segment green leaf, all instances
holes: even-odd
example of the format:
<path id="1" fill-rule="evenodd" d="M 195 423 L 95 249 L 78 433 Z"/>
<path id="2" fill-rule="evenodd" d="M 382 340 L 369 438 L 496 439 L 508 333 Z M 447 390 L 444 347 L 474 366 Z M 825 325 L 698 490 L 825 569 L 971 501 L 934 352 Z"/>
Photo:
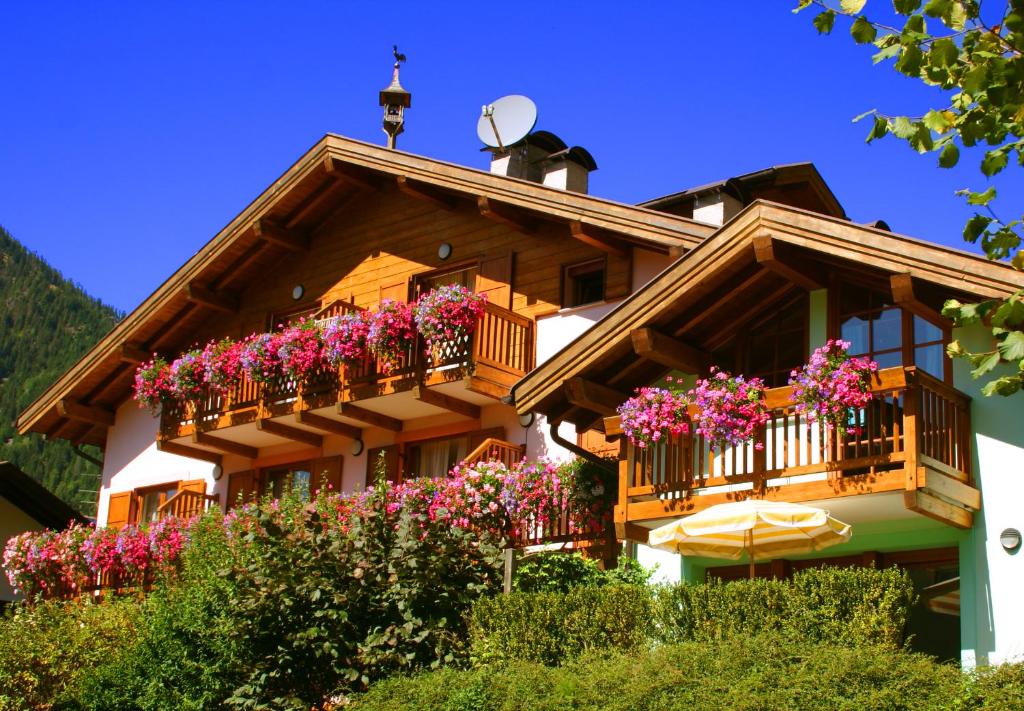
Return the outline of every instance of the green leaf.
<path id="1" fill-rule="evenodd" d="M 929 16 L 939 18 L 948 13 L 953 0 L 929 0 L 924 8 L 924 13 Z"/>
<path id="2" fill-rule="evenodd" d="M 976 379 L 995 368 L 1000 361 L 1000 355 L 998 351 L 987 354 L 979 354 L 971 358 L 974 368 L 971 373 L 972 377 Z"/>
<path id="3" fill-rule="evenodd" d="M 957 164 L 959 157 L 959 148 L 953 143 L 949 141 L 943 148 L 939 156 L 939 166 L 945 168 L 951 168 Z"/>
<path id="4" fill-rule="evenodd" d="M 866 4 L 866 0 L 840 0 L 840 7 L 843 13 L 850 14 L 856 14 L 860 12 Z"/>
<path id="5" fill-rule="evenodd" d="M 874 64 L 878 64 L 880 62 L 898 55 L 902 46 L 895 42 L 895 44 L 891 44 L 885 47 L 875 54 L 873 55 L 872 60 Z"/>
<path id="6" fill-rule="evenodd" d="M 996 197 L 996 191 L 995 187 L 990 187 L 984 193 L 979 193 L 968 191 L 960 191 L 960 194 L 966 195 L 968 204 L 975 205 L 986 205 Z"/>
<path id="7" fill-rule="evenodd" d="M 908 118 L 903 116 L 899 116 L 892 120 L 890 129 L 893 134 L 899 138 L 908 140 L 914 137 L 917 131 L 915 124 Z"/>
<path id="8" fill-rule="evenodd" d="M 1024 385 L 1024 380 L 1019 376 L 1004 376 L 988 383 L 983 387 L 982 392 L 985 396 L 991 396 L 997 394 L 1004 397 L 1012 395 L 1019 391 Z"/>
<path id="9" fill-rule="evenodd" d="M 852 37 L 857 44 L 867 44 L 873 42 L 877 36 L 877 32 L 874 26 L 863 16 L 859 16 L 851 26 L 850 32 Z"/>
<path id="10" fill-rule="evenodd" d="M 819 34 L 830 34 L 833 28 L 835 20 L 835 12 L 831 8 L 818 14 L 812 22 Z"/>
<path id="11" fill-rule="evenodd" d="M 959 56 L 959 50 L 955 43 L 949 38 L 940 38 L 933 43 L 929 54 L 929 62 L 940 67 L 950 67 L 955 65 Z"/>
<path id="12" fill-rule="evenodd" d="M 894 0 L 893 5 L 897 13 L 904 15 L 910 14 L 920 8 L 921 0 Z"/>
<path id="13" fill-rule="evenodd" d="M 917 45 L 904 45 L 900 57 L 896 63 L 895 68 L 902 73 L 915 78 L 920 75 L 920 70 L 923 54 Z"/>
<path id="14" fill-rule="evenodd" d="M 986 152 L 981 164 L 981 170 L 983 174 L 989 177 L 999 172 L 1005 168 L 1008 161 L 1008 157 L 1004 151 L 998 149 Z"/>
<path id="15" fill-rule="evenodd" d="M 1024 271 L 1024 251 L 1018 251 L 1011 260 L 1011 266 L 1020 271 Z"/>
<path id="16" fill-rule="evenodd" d="M 968 221 L 965 226 L 963 233 L 963 237 L 965 241 L 972 243 L 976 242 L 978 238 L 987 228 L 992 221 L 992 218 L 978 214 L 974 214 Z"/>
<path id="17" fill-rule="evenodd" d="M 935 132 L 941 134 L 948 130 L 952 123 L 944 112 L 933 110 L 929 110 L 923 118 L 923 122 L 926 127 Z"/>
<path id="18" fill-rule="evenodd" d="M 973 95 L 980 93 L 985 89 L 988 79 L 988 67 L 984 63 L 976 66 L 965 74 L 961 81 L 961 87 L 964 92 Z"/>
<path id="19" fill-rule="evenodd" d="M 872 129 L 867 137 L 866 142 L 870 143 L 874 140 L 885 136 L 889 129 L 887 120 L 883 117 L 876 115 L 873 124 Z"/>

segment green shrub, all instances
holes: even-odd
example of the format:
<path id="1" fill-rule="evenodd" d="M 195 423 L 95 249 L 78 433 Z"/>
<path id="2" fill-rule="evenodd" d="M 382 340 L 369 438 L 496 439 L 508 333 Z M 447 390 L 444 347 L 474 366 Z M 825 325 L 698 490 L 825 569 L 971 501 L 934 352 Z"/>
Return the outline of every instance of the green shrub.
<path id="1" fill-rule="evenodd" d="M 480 668 L 468 671 L 447 670 L 383 680 L 352 704 L 358 711 L 420 711 L 511 711 L 520 709 L 557 710 L 569 708 L 581 710 L 663 711 L 705 709 L 784 710 L 953 709 L 962 681 L 958 668 L 940 664 L 925 656 L 869 645 L 853 648 L 795 641 L 776 634 L 759 637 L 662 646 L 652 649 L 587 655 L 557 668 L 526 661 L 511 661 L 507 666 Z"/>
<path id="2" fill-rule="evenodd" d="M 965 675 L 965 682 L 960 709 L 984 709 L 988 711 L 1018 711 L 1024 708 L 1024 664 L 1018 663 L 978 669 Z"/>
<path id="3" fill-rule="evenodd" d="M 603 571 L 595 560 L 584 558 L 576 553 L 542 552 L 525 558 L 518 564 L 513 580 L 513 589 L 522 592 L 564 592 L 576 586 L 599 586 L 613 584 L 646 585 L 654 571 L 644 567 L 635 560 L 627 557 L 620 557 L 618 567 Z"/>
<path id="4" fill-rule="evenodd" d="M 535 593 L 514 592 L 508 595 L 480 599 L 473 605 L 470 620 L 471 654 L 474 661 L 479 664 L 524 660 L 555 664 L 591 650 L 610 648 L 634 648 L 647 643 L 652 632 L 653 608 L 651 590 L 644 586 L 617 585 L 601 587 L 576 587 L 564 593 L 547 592 Z"/>
<path id="5" fill-rule="evenodd" d="M 87 601 L 41 603 L 33 607 L 17 605 L 0 621 L 0 709 L 43 709 L 68 701 L 76 696 L 83 676 L 117 653 L 133 639 L 138 621 L 138 605 L 135 600 L 128 599 L 99 604 Z"/>
<path id="6" fill-rule="evenodd" d="M 656 619 L 659 639 L 669 642 L 713 640 L 765 632 L 779 632 L 805 640 L 830 641 L 852 645 L 867 643 L 899 646 L 914 598 L 913 586 L 907 574 L 894 568 L 879 570 L 859 568 L 820 568 L 798 572 L 790 581 L 748 580 L 691 585 L 683 584 L 659 588 L 655 597 Z"/>

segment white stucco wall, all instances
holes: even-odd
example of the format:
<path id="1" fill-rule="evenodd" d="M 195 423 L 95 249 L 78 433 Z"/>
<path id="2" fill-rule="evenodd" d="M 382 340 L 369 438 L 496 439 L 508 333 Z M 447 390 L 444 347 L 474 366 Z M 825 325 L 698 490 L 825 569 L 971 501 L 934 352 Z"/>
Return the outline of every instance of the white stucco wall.
<path id="1" fill-rule="evenodd" d="M 39 530 L 46 528 L 7 499 L 0 495 L 0 552 L 9 539 L 14 536 L 27 531 Z M 5 573 L 0 567 L 0 601 L 10 601 L 16 599 L 15 594 L 8 581 Z"/>

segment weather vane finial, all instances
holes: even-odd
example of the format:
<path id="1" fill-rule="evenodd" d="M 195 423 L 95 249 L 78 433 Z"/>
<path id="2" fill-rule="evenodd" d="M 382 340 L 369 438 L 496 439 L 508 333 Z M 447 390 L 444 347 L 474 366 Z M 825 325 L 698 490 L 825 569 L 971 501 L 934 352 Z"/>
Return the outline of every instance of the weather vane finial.
<path id="1" fill-rule="evenodd" d="M 379 93 L 379 105 L 384 107 L 383 129 L 388 137 L 388 148 L 395 148 L 397 136 L 404 131 L 404 109 L 411 106 L 411 94 L 402 87 L 399 80 L 400 65 L 408 61 L 406 55 L 399 52 L 397 44 L 392 46 L 395 60 L 392 81 L 390 85 Z"/>

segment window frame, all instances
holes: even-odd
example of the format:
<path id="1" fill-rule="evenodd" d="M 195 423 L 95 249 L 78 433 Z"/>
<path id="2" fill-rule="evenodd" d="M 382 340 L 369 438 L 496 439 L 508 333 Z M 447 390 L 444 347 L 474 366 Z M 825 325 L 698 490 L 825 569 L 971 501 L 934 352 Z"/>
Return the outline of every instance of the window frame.
<path id="1" fill-rule="evenodd" d="M 157 510 L 176 494 L 181 491 L 181 485 L 184 480 L 176 480 L 132 489 L 132 497 L 135 505 L 130 509 L 128 521 L 128 525 L 140 525 L 144 523 L 150 523 L 150 521 L 143 521 L 144 499 L 152 493 L 160 493 Z M 167 491 L 173 487 L 175 493 L 167 497 Z"/>
<path id="2" fill-rule="evenodd" d="M 604 303 L 607 301 L 608 267 L 607 255 L 599 257 L 587 259 L 562 265 L 560 279 L 560 299 L 561 309 L 572 309 Z M 570 303 L 570 289 L 574 275 L 569 274 L 571 270 L 592 266 L 596 267 L 593 271 L 601 271 L 601 298 L 596 300 L 577 303 Z M 588 271 L 581 274 L 588 274 L 592 272 Z"/>

